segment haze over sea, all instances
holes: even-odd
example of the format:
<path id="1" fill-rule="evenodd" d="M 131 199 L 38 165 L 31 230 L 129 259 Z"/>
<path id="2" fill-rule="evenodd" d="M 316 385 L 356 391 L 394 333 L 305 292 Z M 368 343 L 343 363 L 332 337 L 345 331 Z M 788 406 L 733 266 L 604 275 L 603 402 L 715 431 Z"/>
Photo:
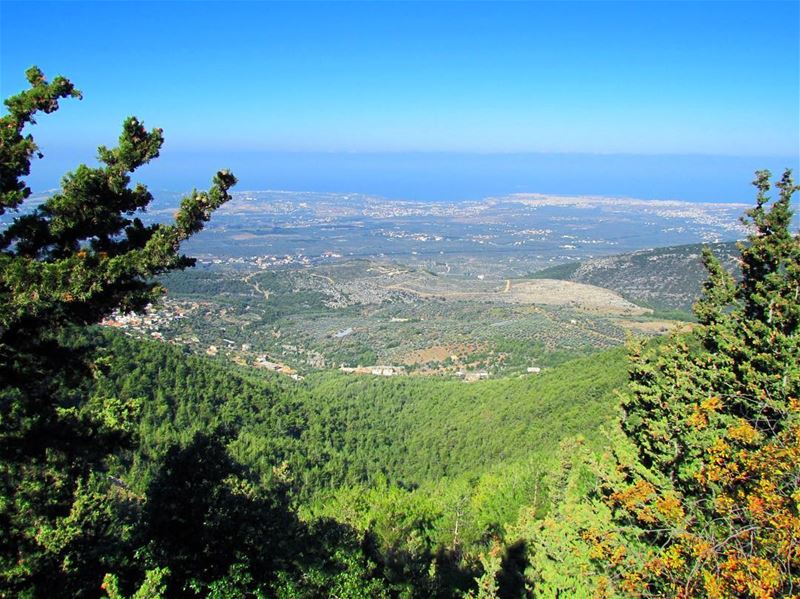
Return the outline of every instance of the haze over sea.
<path id="1" fill-rule="evenodd" d="M 595 195 L 649 199 L 671 199 L 695 202 L 750 202 L 753 196 L 752 181 L 754 168 L 768 168 L 777 174 L 787 167 L 798 169 L 798 158 L 788 158 L 691 155 L 628 155 L 518 153 L 506 154 L 432 153 L 350 153 L 212 152 L 170 152 L 167 147 L 158 161 L 141 170 L 137 179 L 150 184 L 158 196 L 159 189 L 179 192 L 204 185 L 208 174 L 223 165 L 230 167 L 240 180 L 239 190 L 278 189 L 282 190 L 373 194 L 392 199 L 435 201 L 479 200 L 485 197 L 523 192 L 554 194 Z M 56 153 L 36 165 L 30 182 L 40 189 L 56 186 L 58 174 L 76 166 L 74 153 Z M 88 150 L 83 160 L 92 161 L 92 154 Z"/>
<path id="2" fill-rule="evenodd" d="M 769 168 L 777 174 L 787 167 L 798 169 L 798 159 L 761 157 L 555 154 L 386 153 L 382 154 L 292 153 L 230 153 L 226 156 L 179 154 L 165 158 L 147 174 L 154 185 L 172 189 L 184 189 L 186 181 L 194 181 L 212 170 L 214 164 L 234 164 L 241 189 L 276 189 L 329 192 L 354 192 L 380 195 L 392 199 L 436 201 L 478 200 L 484 197 L 522 192 L 532 192 L 563 195 L 567 194 L 719 202 L 750 202 L 753 196 L 752 180 L 754 168 Z"/>

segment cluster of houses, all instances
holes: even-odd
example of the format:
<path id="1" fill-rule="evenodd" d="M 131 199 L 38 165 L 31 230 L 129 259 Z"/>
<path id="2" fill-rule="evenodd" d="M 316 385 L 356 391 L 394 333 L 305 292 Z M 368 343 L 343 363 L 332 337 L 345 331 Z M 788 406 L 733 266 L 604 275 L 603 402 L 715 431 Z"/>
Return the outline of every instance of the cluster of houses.
<path id="1" fill-rule="evenodd" d="M 234 256 L 222 258 L 216 257 L 212 258 L 200 259 L 199 262 L 206 265 L 220 265 L 224 264 L 231 265 L 247 265 L 254 266 L 262 270 L 283 266 L 294 265 L 310 266 L 314 262 L 321 260 L 331 260 L 341 258 L 343 255 L 334 251 L 327 250 L 316 258 L 300 253 L 293 255 L 286 254 L 282 256 L 276 255 L 250 256 Z"/>
<path id="2" fill-rule="evenodd" d="M 406 367 L 398 366 L 379 365 L 371 366 L 361 366 L 351 367 L 343 365 L 339 369 L 341 373 L 380 376 L 388 377 L 406 374 Z M 484 370 L 469 371 L 463 370 L 459 370 L 455 374 L 465 382 L 470 383 L 489 379 L 490 375 L 488 371 Z M 526 370 L 528 374 L 537 374 L 541 372 L 541 367 L 528 367 Z"/>
<path id="3" fill-rule="evenodd" d="M 365 366 L 349 367 L 342 365 L 339 370 L 344 373 L 357 374 L 367 374 L 377 376 L 383 376 L 388 377 L 406 373 L 404 367 L 379 365 L 373 366 Z"/>
<path id="4" fill-rule="evenodd" d="M 276 362 L 270 361 L 266 355 L 260 355 L 253 364 L 259 368 L 263 368 L 275 372 L 286 375 L 295 380 L 302 380 L 303 377 L 290 367 L 288 365 Z"/>
<path id="5" fill-rule="evenodd" d="M 163 335 L 157 330 L 163 326 L 178 320 L 186 318 L 186 314 L 198 308 L 198 303 L 189 303 L 185 305 L 170 304 L 166 309 L 154 310 L 152 305 L 148 304 L 143 313 L 124 313 L 117 311 L 102 321 L 100 325 L 134 331 L 143 334 L 148 334 L 159 339 L 163 339 Z"/>

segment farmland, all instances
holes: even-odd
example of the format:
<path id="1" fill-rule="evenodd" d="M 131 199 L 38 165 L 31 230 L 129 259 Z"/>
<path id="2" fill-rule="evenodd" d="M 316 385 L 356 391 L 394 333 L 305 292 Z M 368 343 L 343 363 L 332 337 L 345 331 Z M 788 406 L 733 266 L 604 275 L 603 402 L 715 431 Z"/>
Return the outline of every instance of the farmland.
<path id="1" fill-rule="evenodd" d="M 630 302 L 613 291 L 586 284 L 548 279 L 517 279 L 491 280 L 453 275 L 448 276 L 396 263 L 357 260 L 318 266 L 265 271 L 214 265 L 172 275 L 163 281 L 169 293 L 162 306 L 135 322 L 120 317 L 111 322 L 138 334 L 162 338 L 197 352 L 224 357 L 237 362 L 303 374 L 316 369 L 381 365 L 393 366 L 392 373 L 471 378 L 527 373 L 531 370 L 551 367 L 565 360 L 622 344 L 631 329 L 640 334 L 661 334 L 676 324 L 653 317 L 650 310 Z"/>

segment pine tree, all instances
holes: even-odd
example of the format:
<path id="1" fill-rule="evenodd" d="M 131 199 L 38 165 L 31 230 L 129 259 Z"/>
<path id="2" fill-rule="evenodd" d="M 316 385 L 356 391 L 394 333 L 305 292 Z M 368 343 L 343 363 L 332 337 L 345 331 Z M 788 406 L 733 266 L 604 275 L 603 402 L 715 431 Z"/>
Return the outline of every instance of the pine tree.
<path id="1" fill-rule="evenodd" d="M 208 192 L 195 191 L 183 200 L 172 224 L 145 225 L 138 216 L 154 199 L 144 185 L 130 186 L 130 173 L 158 156 L 163 140 L 161 129 L 147 130 L 134 116 L 125 120 L 117 148 L 98 148 L 99 167 L 80 166 L 62 179 L 61 190 L 33 209 L 25 210 L 24 202 L 32 193 L 23 178 L 29 174 L 33 158 L 42 155 L 26 127 L 34 123 L 37 113 L 53 113 L 61 99 L 81 96 L 70 81 L 60 76 L 49 83 L 35 66 L 26 72 L 30 88 L 4 101 L 8 113 L 0 118 L 0 216 L 10 210 L 23 210 L 0 234 L 0 596 L 78 596 L 88 588 L 97 594 L 105 567 L 116 558 L 111 539 L 127 534 L 124 521 L 111 513 L 120 504 L 109 499 L 114 482 L 106 473 L 106 459 L 127 435 L 136 402 L 110 397 L 88 396 L 90 377 L 102 376 L 103 361 L 94 358 L 90 347 L 76 341 L 75 327 L 96 323 L 115 310 L 140 310 L 160 296 L 161 288 L 152 280 L 157 274 L 193 265 L 193 260 L 179 253 L 180 242 L 202 229 L 211 212 L 230 198 L 228 190 L 237 181 L 229 171 L 218 171 Z"/>
<path id="2" fill-rule="evenodd" d="M 644 553 L 628 555 L 620 587 L 636 596 L 781 597 L 793 594 L 793 580 L 800 568 L 800 404 L 800 337 L 800 235 L 791 233 L 791 197 L 798 188 L 787 170 L 778 184 L 780 197 L 769 206 L 770 172 L 758 171 L 754 183 L 758 191 L 756 205 L 743 220 L 753 232 L 741 245 L 741 279 L 737 281 L 707 250 L 702 256 L 709 273 L 702 299 L 694 306 L 699 323 L 689 335 L 678 335 L 653 349 L 638 348 L 633 354 L 630 391 L 623 401 L 623 430 L 635 448 L 642 470 L 628 469 L 626 481 L 609 483 L 607 497 L 618 519 L 640 531 L 638 537 L 649 549 Z"/>

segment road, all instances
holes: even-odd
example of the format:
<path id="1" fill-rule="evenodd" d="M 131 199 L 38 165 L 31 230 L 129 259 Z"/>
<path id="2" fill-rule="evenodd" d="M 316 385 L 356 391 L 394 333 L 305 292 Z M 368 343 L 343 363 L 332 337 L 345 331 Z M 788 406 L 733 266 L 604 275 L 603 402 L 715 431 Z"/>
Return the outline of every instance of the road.
<path id="1" fill-rule="evenodd" d="M 260 272 L 255 272 L 248 275 L 242 280 L 246 283 L 251 286 L 256 292 L 264 296 L 265 301 L 269 301 L 269 291 L 261 288 L 258 282 L 252 282 L 251 279 Z"/>

